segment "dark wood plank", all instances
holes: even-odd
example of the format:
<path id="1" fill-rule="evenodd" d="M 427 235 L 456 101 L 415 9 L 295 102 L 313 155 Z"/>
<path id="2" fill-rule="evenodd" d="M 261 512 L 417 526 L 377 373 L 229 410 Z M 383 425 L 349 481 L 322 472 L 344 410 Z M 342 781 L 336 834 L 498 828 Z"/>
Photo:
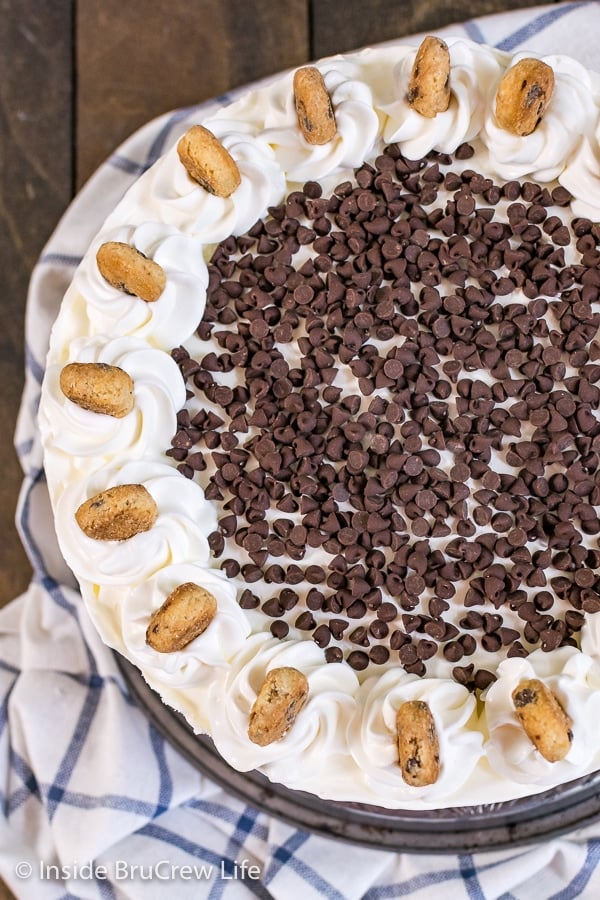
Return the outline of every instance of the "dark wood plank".
<path id="1" fill-rule="evenodd" d="M 1 452 L 3 468 L 0 486 L 0 605 L 24 589 L 30 578 L 30 569 L 13 525 L 14 512 L 22 474 L 12 447 L 12 435 L 23 384 L 23 320 L 28 279 L 39 252 L 70 199 L 72 188 L 71 121 L 71 3 L 67 0 L 55 0 L 50 4 L 29 0 L 3 0 L 0 21 L 0 81 L 2 85 L 2 103 L 0 107 L 0 221 L 0 270 L 2 274 L 2 326 L 0 330 L 0 418 L 3 422 Z"/>
<path id="2" fill-rule="evenodd" d="M 316 58 L 342 51 L 365 46 L 419 32 L 432 32 L 454 22 L 461 22 L 471 18 L 507 10 L 532 6 L 531 0 L 454 0 L 450 3 L 442 0 L 404 0 L 400 2 L 388 0 L 371 0 L 367 3 L 362 0 L 313 0 L 311 22 L 312 56 Z"/>
<path id="3" fill-rule="evenodd" d="M 2 882 L 0 882 L 0 900 L 16 900 L 15 896 L 11 893 L 7 886 Z"/>
<path id="4" fill-rule="evenodd" d="M 77 184 L 81 184 L 124 138 L 149 119 L 171 109 L 200 102 L 253 79 L 305 62 L 309 55 L 307 0 L 287 0 L 285 5 L 266 0 L 249 3 L 245 0 L 202 0 L 147 0 L 144 4 L 107 0 L 100 4 L 80 1 L 77 5 Z"/>
<path id="5" fill-rule="evenodd" d="M 0 331 L 0 417 L 4 425 L 0 439 L 0 458 L 4 467 L 0 487 L 0 607 L 24 590 L 30 580 L 30 568 L 13 523 L 22 473 L 12 446 L 13 432 L 23 384 L 23 321 L 29 276 L 42 247 L 72 195 L 71 91 L 72 87 L 71 4 L 68 0 L 56 0 L 51 4 L 41 4 L 33 0 L 3 0 L 0 21 L 0 80 L 3 86 L 0 110 L 0 145 L 4 149 L 0 158 L 0 267 L 3 275 L 2 324 Z M 0 900 L 16 900 L 7 886 L 0 882 Z"/>

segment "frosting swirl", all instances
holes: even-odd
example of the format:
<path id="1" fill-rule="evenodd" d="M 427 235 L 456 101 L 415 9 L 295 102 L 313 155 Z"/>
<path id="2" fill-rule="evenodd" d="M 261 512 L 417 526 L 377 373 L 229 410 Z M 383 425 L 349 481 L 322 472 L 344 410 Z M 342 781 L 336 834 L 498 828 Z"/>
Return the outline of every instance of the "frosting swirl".
<path id="1" fill-rule="evenodd" d="M 156 453 L 156 447 L 168 443 L 176 427 L 176 413 L 185 403 L 185 387 L 177 366 L 166 352 L 149 347 L 145 341 L 128 337 L 105 341 L 101 336 L 91 339 L 77 339 L 68 348 L 68 360 L 84 363 L 101 363 L 120 367 L 130 375 L 134 383 L 134 409 L 122 418 L 91 412 L 68 400 L 60 388 L 59 379 L 62 365 L 49 365 L 44 386 L 44 400 L 40 422 L 52 440 L 52 465 L 57 477 L 67 477 L 70 470 L 77 471 L 81 477 L 100 467 L 125 450 L 130 459 L 150 457 Z"/>
<path id="2" fill-rule="evenodd" d="M 515 658 L 505 660 L 498 668 L 498 679 L 488 690 L 485 696 L 485 714 L 489 735 L 485 748 L 491 764 L 498 773 L 516 782 L 548 786 L 572 779 L 582 774 L 592 763 L 597 752 L 595 735 L 600 708 L 600 666 L 589 657 L 569 646 L 552 652 L 552 658 L 539 649 L 525 659 Z M 574 724 L 571 749 L 563 760 L 552 763 L 542 757 L 523 730 L 515 713 L 511 695 L 521 679 L 541 678 L 554 693 Z"/>
<path id="3" fill-rule="evenodd" d="M 216 117 L 204 123 L 229 152 L 237 164 L 242 179 L 239 186 L 227 199 L 213 195 L 191 179 L 179 159 L 176 148 L 172 148 L 152 171 L 146 188 L 148 205 L 159 219 L 206 243 L 216 243 L 231 235 L 241 234 L 248 230 L 269 207 L 280 202 L 285 192 L 285 178 L 272 150 L 264 142 L 257 140 L 254 128 L 248 123 Z"/>
<path id="4" fill-rule="evenodd" d="M 337 60 L 323 66 L 322 75 L 333 105 L 337 127 L 337 133 L 333 140 L 323 145 L 312 145 L 305 140 L 298 128 L 292 88 L 290 78 L 282 81 L 266 111 L 264 129 L 258 138 L 272 147 L 277 159 L 289 181 L 301 183 L 308 180 L 320 179 L 341 168 L 358 167 L 372 150 L 380 130 L 379 118 L 373 104 L 373 97 L 370 87 L 360 79 L 360 69 L 353 63 Z"/>
<path id="5" fill-rule="evenodd" d="M 489 107 L 493 92 L 503 72 L 499 59 L 486 49 L 463 41 L 458 40 L 449 44 L 451 63 L 451 98 L 449 108 L 430 119 L 421 115 L 409 105 L 406 99 L 411 72 L 416 52 L 404 56 L 393 70 L 396 100 L 382 107 L 382 111 L 387 115 L 383 136 L 386 143 L 398 141 L 401 145 L 403 153 L 409 158 L 419 159 L 434 149 L 446 153 L 453 153 L 460 144 L 474 138 L 481 130 L 485 110 Z"/>
<path id="6" fill-rule="evenodd" d="M 165 566 L 180 562 L 193 561 L 204 566 L 209 560 L 208 535 L 216 528 L 216 515 L 213 505 L 206 501 L 202 489 L 196 484 L 181 477 L 177 470 L 168 465 L 145 460 L 128 462 L 119 469 L 102 469 L 94 473 L 86 481 L 74 481 L 68 484 L 56 504 L 56 513 L 63 522 L 60 538 L 62 552 L 75 575 L 98 584 L 136 585 Z M 79 527 L 74 516 L 76 509 L 88 498 L 109 487 L 130 483 L 143 484 L 156 502 L 159 512 L 157 520 L 149 531 L 138 534 L 126 541 L 97 541 L 86 536 Z"/>
<path id="7" fill-rule="evenodd" d="M 379 676 L 369 678 L 361 687 L 355 716 L 348 725 L 348 746 L 368 785 L 376 796 L 391 795 L 396 801 L 420 799 L 434 801 L 453 796 L 469 778 L 482 755 L 482 735 L 476 728 L 477 715 L 475 698 L 466 688 L 449 679 L 424 679 L 391 669 Z M 424 700 L 429 706 L 435 722 L 439 740 L 441 767 L 440 776 L 434 784 L 419 788 L 407 785 L 403 780 L 398 760 L 396 717 L 399 706 L 405 701 Z"/>
<path id="8" fill-rule="evenodd" d="M 235 767 L 244 771 L 260 766 L 267 775 L 276 780 L 285 779 L 287 784 L 302 783 L 305 787 L 307 777 L 318 777 L 322 760 L 327 759 L 329 764 L 348 756 L 343 726 L 354 710 L 358 681 L 355 674 L 349 667 L 323 665 L 322 655 L 318 647 L 310 642 L 281 641 L 261 632 L 249 638 L 244 649 L 233 662 L 224 685 L 211 695 L 212 737 L 220 753 Z M 302 671 L 309 681 L 309 697 L 292 728 L 283 739 L 268 746 L 261 747 L 251 742 L 247 734 L 249 713 L 267 672 L 281 666 L 292 666 Z"/>
<path id="9" fill-rule="evenodd" d="M 237 602 L 235 586 L 220 571 L 190 563 L 165 566 L 149 578 L 123 593 L 110 587 L 101 587 L 99 594 L 99 610 L 104 609 L 110 621 L 118 620 L 120 627 L 116 631 L 119 649 L 133 662 L 159 682 L 173 687 L 193 685 L 211 679 L 213 667 L 222 668 L 242 647 L 249 633 L 249 626 L 245 616 Z M 181 650 L 170 653 L 159 653 L 147 644 L 145 637 L 150 617 L 177 586 L 188 581 L 198 584 L 212 593 L 217 602 L 217 614 L 206 630 Z"/>
<path id="10" fill-rule="evenodd" d="M 85 300 L 90 334 L 119 334 L 139 337 L 164 350 L 168 350 L 186 340 L 194 331 L 204 311 L 208 281 L 208 273 L 201 244 L 194 237 L 180 232 L 172 226 L 148 221 L 138 224 L 119 225 L 103 230 L 90 247 L 83 264 L 77 271 L 72 284 Z M 107 240 L 128 243 L 160 265 L 166 273 L 166 285 L 159 299 L 150 303 L 125 293 L 109 284 L 100 274 L 95 257 L 99 246 Z"/>
<path id="11" fill-rule="evenodd" d="M 481 136 L 488 149 L 491 167 L 501 178 L 515 179 L 530 175 L 541 181 L 551 181 L 571 166 L 572 156 L 583 136 L 592 133 L 598 118 L 598 112 L 593 96 L 590 74 L 579 63 L 565 56 L 547 56 L 542 59 L 553 69 L 555 77 L 555 88 L 542 120 L 534 131 L 526 136 L 516 136 L 499 127 L 496 121 L 492 103 L 488 111 Z M 518 54 L 511 62 L 515 63 L 526 54 Z"/>
<path id="12" fill-rule="evenodd" d="M 573 195 L 572 208 L 574 214 L 594 220 L 598 218 L 600 207 L 600 122 L 594 133 L 583 136 L 570 162 L 558 177 L 559 182 Z"/>

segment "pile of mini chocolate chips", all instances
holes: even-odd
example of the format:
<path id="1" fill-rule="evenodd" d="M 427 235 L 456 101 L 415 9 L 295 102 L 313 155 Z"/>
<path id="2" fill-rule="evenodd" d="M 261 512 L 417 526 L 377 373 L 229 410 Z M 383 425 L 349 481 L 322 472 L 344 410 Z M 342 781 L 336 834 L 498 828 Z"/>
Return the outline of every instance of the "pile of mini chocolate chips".
<path id="1" fill-rule="evenodd" d="M 411 162 L 393 145 L 325 198 L 318 183 L 306 183 L 243 236 L 222 241 L 212 256 L 206 312 L 197 332 L 207 351 L 194 360 L 183 346 L 172 351 L 188 386 L 188 405 L 180 413 L 169 453 L 185 477 L 197 477 L 219 510 L 219 526 L 209 541 L 225 572 L 246 582 L 238 600 L 244 609 L 261 608 L 275 637 L 285 638 L 292 628 L 317 642 L 328 662 L 346 661 L 356 670 L 397 662 L 408 672 L 424 676 L 428 658 L 444 656 L 458 682 L 481 690 L 494 679 L 494 672 L 468 662 L 477 648 L 488 653 L 492 671 L 499 658 L 575 644 L 585 614 L 600 610 L 599 501 L 600 396 L 597 334 L 600 316 L 593 308 L 600 291 L 600 226 L 556 212 L 572 199 L 564 188 L 512 182 L 499 186 L 466 166 L 474 150 L 463 144 L 453 157 L 436 153 Z"/>

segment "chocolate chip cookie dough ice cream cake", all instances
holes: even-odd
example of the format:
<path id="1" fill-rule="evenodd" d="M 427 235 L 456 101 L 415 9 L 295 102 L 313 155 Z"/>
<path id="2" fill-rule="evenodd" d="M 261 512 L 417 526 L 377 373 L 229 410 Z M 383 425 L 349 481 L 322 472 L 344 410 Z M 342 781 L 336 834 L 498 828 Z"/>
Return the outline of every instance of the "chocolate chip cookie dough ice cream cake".
<path id="1" fill-rule="evenodd" d="M 397 44 L 320 61 L 253 90 L 203 123 L 188 119 L 173 146 L 127 193 L 89 248 L 68 290 L 52 335 L 40 415 L 48 480 L 62 552 L 81 584 L 83 600 L 103 640 L 137 665 L 150 685 L 238 770 L 260 769 L 272 780 L 331 799 L 409 810 L 490 803 L 544 791 L 600 768 L 599 379 L 600 204 L 599 79 L 569 57 L 508 56 L 474 43 L 429 37 L 419 47 Z"/>

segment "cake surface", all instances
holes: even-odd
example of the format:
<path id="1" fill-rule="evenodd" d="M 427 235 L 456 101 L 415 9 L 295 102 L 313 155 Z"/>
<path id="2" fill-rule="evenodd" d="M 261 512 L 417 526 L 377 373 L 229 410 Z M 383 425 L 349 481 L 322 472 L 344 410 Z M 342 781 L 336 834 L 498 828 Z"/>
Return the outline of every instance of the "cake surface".
<path id="1" fill-rule="evenodd" d="M 304 84 L 293 72 L 247 95 L 190 133 L 139 179 L 101 229 L 75 275 L 53 331 L 40 415 L 47 475 L 62 552 L 81 584 L 83 599 L 103 639 L 138 666 L 150 685 L 196 729 L 211 735 L 221 755 L 238 770 L 259 768 L 273 780 L 332 799 L 414 809 L 492 803 L 545 790 L 596 770 L 600 586 L 597 463 L 600 443 L 597 328 L 599 218 L 598 79 L 571 59 L 554 55 L 531 68 L 537 113 L 531 132 L 515 134 L 499 122 L 496 104 L 503 76 L 524 60 L 458 39 L 449 43 L 447 80 L 443 47 L 395 45 L 319 62 Z M 430 85 L 427 66 L 417 53 L 434 54 L 436 67 Z M 414 108 L 417 95 L 434 96 L 436 107 Z"/>

